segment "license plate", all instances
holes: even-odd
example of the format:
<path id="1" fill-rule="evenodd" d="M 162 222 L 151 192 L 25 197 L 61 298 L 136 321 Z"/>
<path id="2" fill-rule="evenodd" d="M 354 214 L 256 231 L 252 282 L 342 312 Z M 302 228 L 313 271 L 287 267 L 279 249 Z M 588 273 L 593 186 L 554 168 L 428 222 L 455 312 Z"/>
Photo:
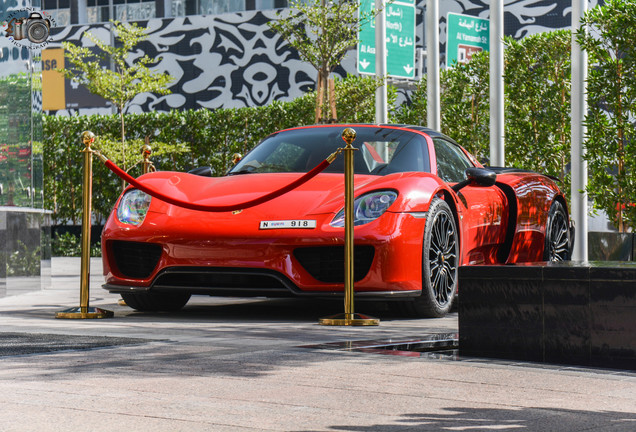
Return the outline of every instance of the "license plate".
<path id="1" fill-rule="evenodd" d="M 316 228 L 316 220 L 281 220 L 277 221 L 260 221 L 260 229 L 312 229 Z"/>

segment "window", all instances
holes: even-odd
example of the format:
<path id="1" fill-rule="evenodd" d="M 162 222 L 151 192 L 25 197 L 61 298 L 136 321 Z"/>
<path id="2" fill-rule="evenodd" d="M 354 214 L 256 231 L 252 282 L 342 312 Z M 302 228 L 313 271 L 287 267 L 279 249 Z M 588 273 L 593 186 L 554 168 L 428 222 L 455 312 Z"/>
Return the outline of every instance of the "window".
<path id="1" fill-rule="evenodd" d="M 199 13 L 203 15 L 212 15 L 245 10 L 245 0 L 199 0 Z"/>
<path id="2" fill-rule="evenodd" d="M 53 27 L 64 27 L 70 25 L 71 21 L 70 6 L 70 0 L 43 0 L 44 9 L 43 10 L 51 15 Z"/>
<path id="3" fill-rule="evenodd" d="M 267 138 L 252 151 L 242 159 L 240 163 L 231 170 L 230 174 L 242 174 L 248 172 L 306 172 L 318 165 L 328 156 L 345 145 L 341 137 L 342 127 L 318 127 L 291 130 L 277 133 Z M 353 146 L 358 150 L 354 156 L 354 169 L 357 174 L 387 175 L 396 172 L 419 171 L 430 172 L 428 158 L 425 152 L 426 142 L 423 137 L 415 133 L 396 129 L 369 127 L 359 127 Z M 324 172 L 340 173 L 344 172 L 344 156 L 340 155 Z"/>
<path id="4" fill-rule="evenodd" d="M 434 146 L 436 155 L 438 176 L 445 182 L 462 182 L 465 178 L 465 172 L 466 168 L 474 166 L 470 160 L 459 146 L 455 144 L 440 138 L 434 138 Z"/>

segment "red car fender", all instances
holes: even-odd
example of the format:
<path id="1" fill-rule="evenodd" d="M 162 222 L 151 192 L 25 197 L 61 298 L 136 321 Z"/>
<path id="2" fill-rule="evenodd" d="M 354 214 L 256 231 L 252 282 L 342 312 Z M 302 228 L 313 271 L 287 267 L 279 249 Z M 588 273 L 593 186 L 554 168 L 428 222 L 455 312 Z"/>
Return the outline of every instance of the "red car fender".
<path id="1" fill-rule="evenodd" d="M 548 215 L 552 203 L 557 199 L 561 201 L 569 214 L 565 198 L 554 181 L 543 175 L 531 173 L 507 173 L 498 175 L 498 184 L 511 200 L 511 193 L 514 194 L 514 203 L 509 206 L 515 217 L 510 219 L 515 225 L 509 228 L 513 231 L 509 236 L 509 252 L 504 262 L 511 263 L 531 262 L 542 261 L 544 248 Z"/>

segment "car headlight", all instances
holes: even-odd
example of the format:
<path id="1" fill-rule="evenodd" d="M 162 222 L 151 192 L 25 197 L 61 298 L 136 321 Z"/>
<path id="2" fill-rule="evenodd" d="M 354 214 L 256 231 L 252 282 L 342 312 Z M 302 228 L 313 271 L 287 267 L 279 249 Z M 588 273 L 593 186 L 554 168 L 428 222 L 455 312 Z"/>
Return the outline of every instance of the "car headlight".
<path id="1" fill-rule="evenodd" d="M 376 219 L 382 215 L 396 199 L 398 195 L 395 191 L 376 191 L 361 196 L 355 199 L 354 204 L 354 225 L 360 225 L 368 223 Z M 334 227 L 344 227 L 345 221 L 345 210 L 343 209 L 336 214 L 330 225 Z"/>
<path id="2" fill-rule="evenodd" d="M 117 211 L 117 218 L 121 223 L 139 226 L 144 220 L 150 205 L 151 200 L 151 196 L 137 189 L 132 189 L 125 193 L 121 199 Z"/>

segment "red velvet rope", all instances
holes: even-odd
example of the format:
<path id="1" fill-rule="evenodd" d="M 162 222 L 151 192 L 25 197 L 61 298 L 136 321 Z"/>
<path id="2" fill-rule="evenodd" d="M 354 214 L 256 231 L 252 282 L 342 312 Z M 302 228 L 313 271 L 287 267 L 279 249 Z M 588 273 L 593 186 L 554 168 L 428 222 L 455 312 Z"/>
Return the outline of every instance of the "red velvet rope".
<path id="1" fill-rule="evenodd" d="M 258 198 L 241 203 L 217 206 L 209 205 L 204 205 L 183 201 L 163 194 L 155 190 L 144 185 L 124 171 L 115 164 L 109 160 L 105 160 L 105 165 L 113 172 L 128 183 L 138 189 L 156 198 L 168 203 L 181 207 L 193 210 L 212 212 L 225 212 L 250 208 L 273 199 L 292 190 L 306 182 L 324 170 L 330 163 L 325 160 L 308 172 L 289 184 L 279 189 Z"/>

